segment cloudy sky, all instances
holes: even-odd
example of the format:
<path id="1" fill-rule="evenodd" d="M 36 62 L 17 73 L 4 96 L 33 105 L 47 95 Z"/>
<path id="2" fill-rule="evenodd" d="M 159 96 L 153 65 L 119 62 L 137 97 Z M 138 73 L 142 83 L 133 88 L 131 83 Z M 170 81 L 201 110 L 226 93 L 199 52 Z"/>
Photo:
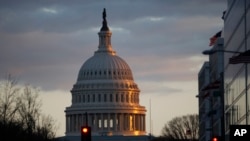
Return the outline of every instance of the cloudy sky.
<path id="1" fill-rule="evenodd" d="M 71 96 L 70 91 L 77 78 L 78 72 L 82 64 L 93 55 L 98 46 L 98 31 L 101 29 L 103 8 L 106 8 L 108 25 L 112 32 L 112 47 L 116 51 L 118 56 L 122 57 L 131 67 L 135 81 L 141 90 L 140 103 L 147 107 L 147 131 L 150 132 L 150 125 L 149 116 L 151 111 L 151 125 L 152 133 L 160 136 L 162 127 L 170 120 L 174 117 L 189 114 L 198 113 L 198 103 L 195 97 L 198 92 L 197 83 L 197 75 L 202 65 L 208 58 L 200 53 L 204 50 L 209 49 L 209 38 L 223 28 L 222 14 L 226 7 L 226 0 L 125 0 L 121 1 L 113 0 L 35 0 L 26 0 L 18 1 L 0 0 L 0 79 L 3 79 L 7 74 L 11 74 L 19 79 L 19 83 L 25 84 L 27 83 L 40 88 L 40 92 L 43 103 L 43 109 L 44 113 L 51 114 L 57 121 L 59 128 L 57 132 L 57 136 L 64 136 L 65 126 L 65 122 L 64 111 L 66 106 L 70 106 L 71 102 Z"/>

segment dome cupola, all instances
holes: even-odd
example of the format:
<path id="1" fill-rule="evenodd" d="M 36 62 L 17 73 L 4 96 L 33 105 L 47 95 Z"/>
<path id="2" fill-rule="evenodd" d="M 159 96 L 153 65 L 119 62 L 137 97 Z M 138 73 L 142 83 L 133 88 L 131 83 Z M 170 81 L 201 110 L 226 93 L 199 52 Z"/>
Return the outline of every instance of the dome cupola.
<path id="1" fill-rule="evenodd" d="M 109 29 L 106 19 L 106 11 L 104 8 L 103 14 L 103 18 L 102 27 L 99 33 L 98 32 L 99 38 L 99 44 L 98 49 L 91 58 L 88 59 L 82 66 L 79 72 L 77 81 L 80 81 L 86 79 L 122 79 L 133 80 L 133 77 L 132 72 L 129 66 L 121 57 L 117 56 L 115 51 L 113 49 L 111 43 L 111 37 L 112 33 Z"/>

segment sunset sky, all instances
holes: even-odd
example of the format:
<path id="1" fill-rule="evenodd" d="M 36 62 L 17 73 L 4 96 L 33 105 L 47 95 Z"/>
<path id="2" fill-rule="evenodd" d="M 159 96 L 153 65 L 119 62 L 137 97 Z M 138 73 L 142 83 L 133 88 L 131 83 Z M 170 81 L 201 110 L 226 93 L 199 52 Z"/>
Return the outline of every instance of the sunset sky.
<path id="1" fill-rule="evenodd" d="M 98 33 L 102 24 L 102 10 L 106 7 L 108 25 L 112 33 L 112 46 L 116 53 L 128 63 L 133 72 L 134 79 L 140 89 L 140 104 L 147 107 L 147 131 L 149 134 L 150 128 L 150 100 L 151 104 L 152 133 L 159 136 L 164 125 L 174 117 L 189 114 L 198 113 L 198 102 L 195 96 L 198 94 L 198 73 L 204 61 L 208 60 L 207 56 L 202 55 L 201 51 L 209 49 L 209 38 L 223 28 L 222 14 L 226 7 L 226 0 L 122 0 L 51 0 L 24 0 L 20 1 L 14 0 L 0 0 L 0 79 L 3 79 L 7 74 L 11 74 L 19 79 L 20 84 L 29 84 L 40 88 L 40 97 L 43 103 L 43 112 L 52 115 L 59 127 L 57 132 L 57 136 L 63 136 L 65 131 L 65 107 L 71 105 L 71 95 L 70 91 L 77 78 L 78 72 L 83 63 L 94 54 L 98 47 Z"/>

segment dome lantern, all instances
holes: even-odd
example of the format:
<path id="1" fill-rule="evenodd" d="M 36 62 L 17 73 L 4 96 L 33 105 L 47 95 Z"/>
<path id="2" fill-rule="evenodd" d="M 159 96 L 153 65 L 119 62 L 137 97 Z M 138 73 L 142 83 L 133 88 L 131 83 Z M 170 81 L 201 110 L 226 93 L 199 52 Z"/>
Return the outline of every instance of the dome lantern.
<path id="1" fill-rule="evenodd" d="M 99 38 L 99 42 L 98 51 L 97 49 L 96 53 L 108 53 L 114 55 L 115 55 L 115 51 L 112 48 L 111 41 L 111 37 L 112 33 L 109 29 L 107 24 L 106 15 L 106 11 L 104 7 L 103 14 L 103 18 L 102 27 L 99 33 L 98 32 Z"/>

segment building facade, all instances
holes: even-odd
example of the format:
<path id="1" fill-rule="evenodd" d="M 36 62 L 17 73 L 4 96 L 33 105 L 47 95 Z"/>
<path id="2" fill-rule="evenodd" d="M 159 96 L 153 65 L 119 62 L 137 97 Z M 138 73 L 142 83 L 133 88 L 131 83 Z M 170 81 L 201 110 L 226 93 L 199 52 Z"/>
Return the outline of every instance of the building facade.
<path id="1" fill-rule="evenodd" d="M 229 141 L 230 125 L 249 125 L 250 118 L 249 117 L 249 105 L 250 99 L 249 92 L 250 80 L 249 82 L 250 72 L 250 65 L 246 63 L 242 63 L 232 64 L 231 65 L 229 61 L 231 57 L 238 55 L 237 53 L 225 53 L 224 62 L 224 69 L 225 67 L 224 74 L 225 80 L 224 84 L 225 90 L 224 96 L 225 106 L 225 128 L 226 140 Z M 250 0 L 228 0 L 227 10 L 225 15 L 224 22 L 224 46 L 225 51 L 229 51 L 244 52 L 250 49 L 250 40 L 249 36 L 250 26 Z"/>
<path id="2" fill-rule="evenodd" d="M 130 136 L 129 140 L 132 140 L 132 136 L 146 136 L 146 111 L 145 107 L 140 105 L 139 101 L 140 91 L 137 84 L 134 81 L 132 72 L 128 64 L 123 59 L 116 55 L 116 53 L 113 49 L 111 43 L 111 37 L 112 33 L 107 25 L 105 8 L 103 14 L 103 22 L 99 34 L 99 45 L 97 51 L 95 51 L 93 56 L 83 63 L 78 75 L 77 80 L 71 91 L 72 97 L 72 105 L 66 108 L 65 112 L 66 114 L 66 137 L 73 139 L 81 139 L 75 137 L 80 137 L 80 130 L 81 126 L 86 125 L 90 126 L 92 130 L 92 136 L 96 138 L 93 140 L 107 140 L 108 136 L 117 138 L 119 136 Z"/>
<path id="3" fill-rule="evenodd" d="M 200 70 L 199 74 L 198 75 L 199 89 L 198 87 L 199 93 L 197 96 L 199 100 L 199 141 L 208 141 L 212 139 L 210 138 L 217 136 L 221 136 L 224 134 L 223 129 L 224 124 L 223 109 L 224 111 L 223 104 L 223 70 L 224 64 L 223 66 L 224 58 L 224 52 L 220 51 L 223 50 L 223 42 L 224 42 L 223 38 L 218 38 L 210 51 L 209 56 L 209 61 L 205 62 Z"/>
<path id="4" fill-rule="evenodd" d="M 207 114 L 209 112 L 210 108 L 210 103 L 209 99 L 206 98 L 206 93 L 203 91 L 201 90 L 204 88 L 209 84 L 209 62 L 204 62 L 203 66 L 202 67 L 199 72 L 198 77 L 198 86 L 199 94 L 197 95 L 199 107 L 199 141 L 205 141 L 209 140 L 210 136 L 210 130 L 206 130 L 210 128 L 211 128 L 211 124 L 209 119 L 208 121 Z"/>
<path id="5" fill-rule="evenodd" d="M 209 55 L 209 64 L 210 68 L 209 70 L 210 78 L 210 82 L 209 86 L 211 87 L 205 92 L 209 92 L 211 101 L 210 104 L 210 110 L 209 114 L 211 122 L 211 138 L 218 136 L 223 140 L 224 140 L 224 100 L 223 102 L 224 96 L 223 97 L 224 89 L 224 62 L 224 54 L 226 54 L 222 51 L 224 47 L 224 39 L 220 37 L 218 37 L 214 46 L 212 47 L 211 51 L 215 52 Z"/>

